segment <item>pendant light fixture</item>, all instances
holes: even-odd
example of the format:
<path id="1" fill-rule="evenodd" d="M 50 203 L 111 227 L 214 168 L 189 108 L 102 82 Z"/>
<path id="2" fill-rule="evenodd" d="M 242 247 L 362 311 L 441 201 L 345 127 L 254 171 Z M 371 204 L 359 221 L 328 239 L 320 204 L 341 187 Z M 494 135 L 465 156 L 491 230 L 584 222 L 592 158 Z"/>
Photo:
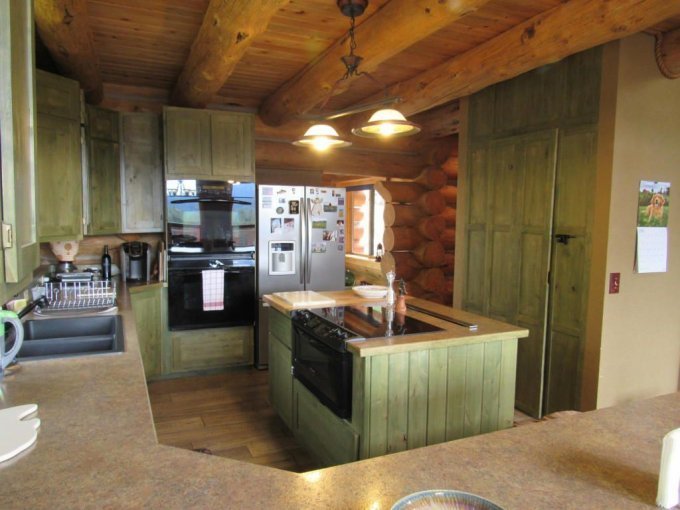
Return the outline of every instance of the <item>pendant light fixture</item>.
<path id="1" fill-rule="evenodd" d="M 409 121 L 397 110 L 393 108 L 384 108 L 375 112 L 366 124 L 351 130 L 354 135 L 370 138 L 382 138 L 406 136 L 417 134 L 421 130 L 418 125 Z M 358 67 L 362 60 L 359 55 L 355 55 L 356 43 L 354 34 L 355 28 L 355 18 L 363 14 L 368 4 L 368 0 L 335 0 L 342 14 L 350 18 L 349 38 L 350 42 L 350 51 L 348 55 L 341 57 L 346 69 L 345 74 L 333 85 L 321 106 L 322 112 L 339 84 L 353 76 L 358 77 L 364 75 L 386 90 L 377 79 L 367 72 L 359 72 Z M 310 127 L 301 138 L 293 142 L 294 145 L 310 147 L 320 151 L 335 147 L 347 147 L 352 143 L 342 139 L 335 129 L 328 124 L 320 123 Z M 320 117 L 324 119 L 336 118 L 368 110 L 380 105 L 398 102 L 398 97 L 391 98 L 387 97 L 375 102 Z"/>

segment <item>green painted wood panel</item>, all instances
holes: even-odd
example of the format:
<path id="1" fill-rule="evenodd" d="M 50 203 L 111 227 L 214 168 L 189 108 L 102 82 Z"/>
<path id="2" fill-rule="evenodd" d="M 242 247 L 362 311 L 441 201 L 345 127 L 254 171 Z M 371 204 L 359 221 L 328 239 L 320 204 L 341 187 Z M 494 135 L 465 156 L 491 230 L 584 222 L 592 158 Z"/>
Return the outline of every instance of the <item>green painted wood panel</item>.
<path id="1" fill-rule="evenodd" d="M 164 227 L 164 187 L 159 115 L 152 113 L 123 113 L 121 117 L 122 142 L 121 187 L 122 219 L 122 231 L 126 233 L 135 232 L 162 232 Z"/>
<path id="2" fill-rule="evenodd" d="M 454 346 L 447 349 L 448 358 L 447 377 L 447 402 L 446 425 L 446 441 L 464 437 L 465 411 L 466 381 L 467 346 Z"/>
<path id="3" fill-rule="evenodd" d="M 481 422 L 483 390 L 484 364 L 484 344 L 472 344 L 466 346 L 465 389 L 464 419 L 463 426 L 463 436 L 466 437 L 481 433 Z"/>
<path id="4" fill-rule="evenodd" d="M 278 336 L 270 332 L 269 337 L 269 379 L 270 401 L 271 404 L 288 427 L 292 430 L 294 429 L 293 402 L 293 377 L 291 373 L 292 361 L 292 351 L 278 339 Z"/>
<path id="5" fill-rule="evenodd" d="M 38 234 L 41 242 L 82 239 L 83 231 L 83 215 L 82 204 L 83 198 L 80 135 L 80 124 L 76 121 L 39 113 L 37 123 L 37 141 L 36 187 L 38 218 Z"/>
<path id="6" fill-rule="evenodd" d="M 408 352 L 408 383 L 407 406 L 408 420 L 406 430 L 407 439 L 406 446 L 409 449 L 427 445 L 428 423 L 429 418 L 428 407 L 431 401 L 428 394 L 429 388 L 429 353 L 425 351 Z M 443 404 L 440 409 L 446 409 Z"/>
<path id="7" fill-rule="evenodd" d="M 2 223 L 11 227 L 12 247 L 3 241 L 0 269 L 0 293 L 3 301 L 26 288 L 34 270 L 40 263 L 38 237 L 36 229 L 36 196 L 35 192 L 36 150 L 34 143 L 36 116 L 34 77 L 35 73 L 33 25 L 33 3 L 2 0 L 1 5 L 0 30 L 0 137 L 2 144 L 0 155 L 2 206 Z"/>
<path id="8" fill-rule="evenodd" d="M 131 293 L 130 298 L 135 320 L 141 356 L 147 380 L 155 378 L 162 374 L 163 340 L 163 332 L 164 324 L 162 320 L 162 311 L 161 288 L 153 288 L 142 291 Z"/>
<path id="9" fill-rule="evenodd" d="M 388 415 L 388 387 L 389 361 L 387 355 L 372 357 L 370 368 L 371 370 L 370 384 L 369 429 L 367 434 L 368 448 L 368 456 L 371 457 L 385 454 L 388 450 L 387 425 Z"/>
<path id="10" fill-rule="evenodd" d="M 409 395 L 409 353 L 399 353 L 388 356 L 388 403 L 387 413 L 388 417 L 387 424 L 387 452 L 392 453 L 405 450 L 407 446 Z"/>
<path id="11" fill-rule="evenodd" d="M 271 334 L 275 335 L 289 350 L 292 350 L 292 325 L 290 317 L 270 307 L 268 310 L 269 330 Z"/>
<path id="12" fill-rule="evenodd" d="M 515 386 L 517 368 L 518 352 L 518 339 L 502 342 L 502 356 L 500 370 L 499 404 L 498 429 L 508 428 L 513 427 L 515 406 L 514 405 L 516 384 Z"/>
<path id="13" fill-rule="evenodd" d="M 40 70 L 36 70 L 36 82 L 37 92 L 36 96 L 37 108 L 39 112 L 76 121 L 80 124 L 81 118 L 80 89 L 77 81 L 65 78 L 61 76 Z"/>
<path id="14" fill-rule="evenodd" d="M 317 398 L 304 387 L 299 381 L 295 380 L 293 387 L 295 397 L 296 415 L 294 432 L 296 439 L 310 451 L 326 466 L 330 466 L 354 461 L 358 459 L 359 435 L 347 421 L 339 418 L 319 402 Z"/>
<path id="15" fill-rule="evenodd" d="M 182 108 L 164 108 L 165 130 L 166 176 L 175 178 L 188 177 L 206 178 L 212 175 L 210 112 L 203 110 L 197 110 Z"/>
<path id="16" fill-rule="evenodd" d="M 428 353 L 429 363 L 428 374 L 427 415 L 427 429 L 426 444 L 435 444 L 446 440 L 447 409 L 448 385 L 447 387 L 448 364 L 448 348 L 431 349 Z M 409 446 L 411 446 L 413 438 L 413 434 L 409 433 Z M 418 446 L 413 442 L 413 447 Z"/>
<path id="17" fill-rule="evenodd" d="M 88 105 L 87 108 L 88 126 L 88 137 L 115 142 L 119 142 L 120 132 L 119 117 L 119 113 L 115 111 Z"/>
<path id="18" fill-rule="evenodd" d="M 94 235 L 113 234 L 121 232 L 120 147 L 119 143 L 101 139 L 92 138 L 88 141 L 89 147 L 89 159 L 88 168 L 89 172 L 88 187 L 89 221 L 87 234 Z"/>
<path id="19" fill-rule="evenodd" d="M 499 414 L 499 406 L 502 353 L 502 342 L 489 342 L 484 344 L 483 377 L 482 404 L 480 430 L 483 433 L 498 430 Z"/>
<path id="20" fill-rule="evenodd" d="M 254 115 L 249 113 L 231 112 L 211 112 L 212 156 L 212 175 L 223 178 L 249 179 L 253 181 L 255 173 L 254 126 Z"/>

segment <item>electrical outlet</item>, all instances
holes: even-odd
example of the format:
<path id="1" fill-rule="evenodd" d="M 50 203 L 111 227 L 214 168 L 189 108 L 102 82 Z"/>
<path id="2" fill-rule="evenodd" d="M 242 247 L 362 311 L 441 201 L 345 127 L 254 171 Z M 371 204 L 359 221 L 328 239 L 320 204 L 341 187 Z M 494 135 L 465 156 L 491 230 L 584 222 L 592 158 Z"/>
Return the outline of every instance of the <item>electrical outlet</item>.
<path id="1" fill-rule="evenodd" d="M 620 289 L 620 273 L 610 273 L 609 286 L 609 293 L 611 294 L 615 294 L 619 293 Z"/>

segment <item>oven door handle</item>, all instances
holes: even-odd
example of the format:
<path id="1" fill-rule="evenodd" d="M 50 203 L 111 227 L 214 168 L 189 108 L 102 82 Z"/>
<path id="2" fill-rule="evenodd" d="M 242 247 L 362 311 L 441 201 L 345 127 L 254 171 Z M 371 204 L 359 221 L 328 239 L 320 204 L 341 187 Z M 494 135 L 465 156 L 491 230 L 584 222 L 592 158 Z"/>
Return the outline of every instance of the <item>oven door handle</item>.
<path id="1" fill-rule="evenodd" d="M 168 271 L 174 275 L 185 276 L 197 276 L 201 275 L 203 271 L 214 271 L 220 269 L 193 269 L 189 270 L 185 269 L 169 269 Z M 222 270 L 225 275 L 237 274 L 241 274 L 250 272 L 254 272 L 254 268 L 250 267 L 242 268 L 235 269 L 231 268 Z"/>

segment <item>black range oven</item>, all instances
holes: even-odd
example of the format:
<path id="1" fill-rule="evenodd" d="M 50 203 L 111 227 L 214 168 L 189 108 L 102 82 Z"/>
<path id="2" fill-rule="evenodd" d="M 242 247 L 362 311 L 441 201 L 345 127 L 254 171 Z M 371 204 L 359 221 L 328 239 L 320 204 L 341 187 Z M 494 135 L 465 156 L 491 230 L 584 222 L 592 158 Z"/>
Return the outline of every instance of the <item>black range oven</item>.
<path id="1" fill-rule="evenodd" d="M 256 311 L 255 288 L 255 267 L 254 252 L 249 253 L 199 255 L 187 256 L 171 256 L 168 265 L 168 320 L 170 330 L 178 330 L 253 325 Z M 210 280 L 214 286 L 215 292 L 211 294 L 206 291 L 206 285 Z"/>
<path id="2" fill-rule="evenodd" d="M 293 312 L 292 316 L 293 334 L 293 369 L 294 377 L 313 393 L 320 401 L 341 418 L 351 419 L 352 381 L 352 354 L 347 351 L 347 342 L 361 341 L 368 338 L 388 337 L 440 331 L 441 328 L 407 315 L 395 312 L 393 308 L 377 306 L 344 306 Z"/>
<path id="3" fill-rule="evenodd" d="M 312 313 L 307 310 L 293 312 L 292 320 L 293 330 L 293 375 L 324 404 L 339 417 L 349 419 L 351 415 L 352 383 L 352 354 L 346 350 L 346 340 L 356 337 L 354 333 Z"/>

